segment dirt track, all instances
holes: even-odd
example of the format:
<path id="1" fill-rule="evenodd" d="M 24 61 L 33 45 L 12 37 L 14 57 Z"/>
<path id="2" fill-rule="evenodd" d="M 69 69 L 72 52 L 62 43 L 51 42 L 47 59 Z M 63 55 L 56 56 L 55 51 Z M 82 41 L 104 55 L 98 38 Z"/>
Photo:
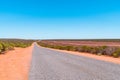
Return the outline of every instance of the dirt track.
<path id="1" fill-rule="evenodd" d="M 22 48 L 15 48 L 15 50 L 7 52 L 5 55 L 0 55 L 0 80 L 28 80 L 28 76 L 29 68 L 31 60 L 32 54 L 32 46 L 24 49 Z"/>

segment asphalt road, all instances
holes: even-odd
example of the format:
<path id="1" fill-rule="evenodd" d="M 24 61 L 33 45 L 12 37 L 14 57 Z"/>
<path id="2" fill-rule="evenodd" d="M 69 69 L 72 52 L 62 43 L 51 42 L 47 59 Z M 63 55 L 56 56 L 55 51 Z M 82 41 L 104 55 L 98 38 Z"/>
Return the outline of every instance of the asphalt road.
<path id="1" fill-rule="evenodd" d="M 32 60 L 29 75 L 29 80 L 120 80 L 120 65 L 107 62 L 97 60 L 80 56 L 69 54 L 52 50 L 46 48 L 38 47 L 35 43 L 34 46 Z"/>

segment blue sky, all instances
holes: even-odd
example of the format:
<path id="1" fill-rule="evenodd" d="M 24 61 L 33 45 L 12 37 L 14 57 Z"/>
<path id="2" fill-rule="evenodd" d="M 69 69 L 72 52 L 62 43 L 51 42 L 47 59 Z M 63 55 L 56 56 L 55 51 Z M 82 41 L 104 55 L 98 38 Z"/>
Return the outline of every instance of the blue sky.
<path id="1" fill-rule="evenodd" d="M 118 0 L 18 0 L 0 0 L 0 38 L 16 38 L 35 39 L 93 39 L 104 38 L 102 39 L 109 38 L 120 38 L 120 1 Z"/>

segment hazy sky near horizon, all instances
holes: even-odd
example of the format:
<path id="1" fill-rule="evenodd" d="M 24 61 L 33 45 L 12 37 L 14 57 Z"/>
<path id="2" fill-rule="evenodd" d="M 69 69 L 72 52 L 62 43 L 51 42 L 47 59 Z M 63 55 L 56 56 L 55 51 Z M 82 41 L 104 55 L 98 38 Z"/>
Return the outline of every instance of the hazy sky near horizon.
<path id="1" fill-rule="evenodd" d="M 118 0 L 0 0 L 0 38 L 16 38 L 35 39 L 87 39 L 106 38 L 120 38 L 120 1 Z"/>

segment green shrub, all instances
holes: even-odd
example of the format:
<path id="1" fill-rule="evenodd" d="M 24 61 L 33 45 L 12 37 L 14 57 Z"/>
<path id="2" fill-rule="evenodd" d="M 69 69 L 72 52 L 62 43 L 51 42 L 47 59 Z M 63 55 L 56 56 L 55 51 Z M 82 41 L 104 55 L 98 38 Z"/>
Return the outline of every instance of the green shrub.
<path id="1" fill-rule="evenodd" d="M 102 55 L 107 47 L 105 46 L 95 46 L 97 47 L 92 47 L 91 53 L 97 54 L 98 55 Z"/>
<path id="2" fill-rule="evenodd" d="M 54 46 L 55 49 L 59 49 L 63 50 L 64 48 L 64 46 Z"/>
<path id="3" fill-rule="evenodd" d="M 120 48 L 116 50 L 112 55 L 114 57 L 116 57 L 114 58 L 120 57 Z"/>
<path id="4" fill-rule="evenodd" d="M 24 48 L 29 46 L 34 42 L 31 40 L 13 40 L 9 39 L 11 40 L 7 39 L 3 40 L 5 39 L 1 40 L 0 41 L 0 54 L 8 50 L 13 50 L 15 46 L 16 47 L 20 47 Z"/>
<path id="5" fill-rule="evenodd" d="M 2 43 L 1 46 L 2 44 L 2 50 L 1 48 L 2 52 L 6 50 L 6 48 L 5 44 Z"/>
<path id="6" fill-rule="evenodd" d="M 97 47 L 92 47 L 91 52 L 91 53 L 95 54 L 99 53 L 99 48 Z"/>
<path id="7" fill-rule="evenodd" d="M 64 46 L 62 47 L 64 50 L 73 51 L 74 49 L 74 47 L 72 46 Z"/>
<path id="8" fill-rule="evenodd" d="M 91 52 L 92 48 L 93 47 L 85 46 L 81 46 L 80 49 L 81 52 Z"/>
<path id="9" fill-rule="evenodd" d="M 1 42 L 0 44 L 0 55 L 2 52 L 2 47 L 3 49 Z"/>

